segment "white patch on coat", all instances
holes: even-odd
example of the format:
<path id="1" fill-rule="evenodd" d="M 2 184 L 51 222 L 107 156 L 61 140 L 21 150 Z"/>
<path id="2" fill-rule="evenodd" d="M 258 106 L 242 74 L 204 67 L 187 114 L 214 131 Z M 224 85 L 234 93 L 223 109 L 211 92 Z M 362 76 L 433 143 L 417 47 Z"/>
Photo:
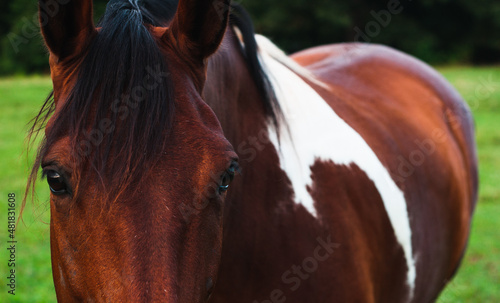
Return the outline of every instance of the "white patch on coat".
<path id="1" fill-rule="evenodd" d="M 290 59 L 267 39 L 257 36 L 261 62 L 274 88 L 276 95 L 289 127 L 288 132 L 285 126 L 281 128 L 279 139 L 273 126 L 269 124 L 269 135 L 280 156 L 280 166 L 286 173 L 291 182 L 295 195 L 295 202 L 302 204 L 315 218 L 317 214 L 313 199 L 307 188 L 312 186 L 311 168 L 317 160 L 324 161 L 331 161 L 338 165 L 345 165 L 356 164 L 374 183 L 381 197 L 397 239 L 403 249 L 408 266 L 407 281 L 410 288 L 410 300 L 412 297 L 415 284 L 416 272 L 415 260 L 412 251 L 412 235 L 406 201 L 403 193 L 398 187 L 387 170 L 370 147 L 358 133 L 336 114 L 333 110 L 312 87 L 307 84 L 300 76 L 310 79 L 314 84 L 317 80 L 307 70 L 296 63 L 290 65 Z"/>

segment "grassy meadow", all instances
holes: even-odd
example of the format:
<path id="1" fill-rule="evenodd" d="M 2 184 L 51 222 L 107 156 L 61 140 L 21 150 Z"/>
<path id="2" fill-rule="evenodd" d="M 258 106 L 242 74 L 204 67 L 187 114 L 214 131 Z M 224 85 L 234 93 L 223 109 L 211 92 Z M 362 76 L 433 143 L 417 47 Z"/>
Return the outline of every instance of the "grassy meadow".
<path id="1" fill-rule="evenodd" d="M 39 77 L 0 78 L 0 211 L 1 215 L 0 244 L 0 302 L 55 302 L 55 298 L 50 263 L 48 191 L 44 181 L 37 184 L 39 200 L 38 204 L 29 204 L 24 213 L 24 223 L 20 224 L 16 233 L 17 246 L 16 255 L 16 296 L 7 294 L 8 253 L 6 241 L 8 240 L 7 225 L 7 194 L 15 192 L 19 211 L 28 172 L 28 158 L 33 157 L 26 154 L 25 136 L 27 129 L 27 123 L 38 111 L 51 88 L 51 83 L 49 77 Z M 477 68 L 467 67 L 446 67 L 439 69 L 463 95 L 472 107 L 476 121 L 480 164 L 480 199 L 475 215 L 469 248 L 461 268 L 439 299 L 439 303 L 473 302 L 484 303 L 493 303 L 500 302 L 500 148 L 500 67 Z"/>

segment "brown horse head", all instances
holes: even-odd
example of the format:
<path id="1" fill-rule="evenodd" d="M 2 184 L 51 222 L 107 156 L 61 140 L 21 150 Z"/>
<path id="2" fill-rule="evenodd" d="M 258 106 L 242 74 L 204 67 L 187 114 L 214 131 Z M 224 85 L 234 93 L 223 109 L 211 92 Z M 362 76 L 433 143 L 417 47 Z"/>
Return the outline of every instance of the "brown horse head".
<path id="1" fill-rule="evenodd" d="M 222 244 L 222 223 L 225 194 L 237 168 L 237 157 L 230 143 L 226 140 L 218 120 L 201 95 L 205 79 L 207 58 L 217 50 L 227 27 L 229 1 L 182 0 L 175 15 L 176 1 L 170 1 L 152 8 L 138 0 L 111 0 L 99 27 L 93 25 L 91 0 L 55 1 L 40 0 L 40 17 L 44 39 L 50 52 L 50 64 L 54 88 L 53 100 L 44 107 L 54 112 L 45 129 L 45 140 L 38 157 L 37 166 L 41 165 L 51 191 L 51 248 L 53 273 L 58 301 L 86 301 L 135 302 L 142 301 L 183 302 L 205 302 L 208 298 L 216 279 Z M 196 215 L 188 216 L 194 210 Z"/>

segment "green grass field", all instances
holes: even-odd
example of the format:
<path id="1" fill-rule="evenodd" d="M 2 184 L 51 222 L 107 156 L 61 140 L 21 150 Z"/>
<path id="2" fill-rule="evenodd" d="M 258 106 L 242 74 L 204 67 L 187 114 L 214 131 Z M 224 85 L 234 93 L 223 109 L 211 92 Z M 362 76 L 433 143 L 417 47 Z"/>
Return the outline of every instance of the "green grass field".
<path id="1" fill-rule="evenodd" d="M 36 114 L 51 86 L 50 79 L 46 77 L 0 79 L 0 172 L 0 209 L 2 214 L 0 236 L 0 302 L 54 302 L 55 298 L 50 265 L 48 190 L 43 182 L 39 182 L 37 187 L 40 203 L 36 205 L 29 205 L 24 214 L 24 224 L 20 225 L 16 234 L 17 246 L 16 275 L 17 281 L 16 296 L 7 295 L 7 263 L 8 257 L 6 248 L 7 234 L 7 194 L 11 192 L 16 193 L 18 205 L 20 205 L 26 180 L 28 166 L 26 153 L 21 154 L 25 149 L 26 124 Z M 477 126 L 477 140 L 479 147 L 480 171 L 480 199 L 475 215 L 469 248 L 459 273 L 446 289 L 438 301 L 442 303 L 469 302 L 500 302 L 500 165 L 500 67 L 484 68 L 454 67 L 439 69 L 462 94 L 469 101 L 474 113 Z"/>

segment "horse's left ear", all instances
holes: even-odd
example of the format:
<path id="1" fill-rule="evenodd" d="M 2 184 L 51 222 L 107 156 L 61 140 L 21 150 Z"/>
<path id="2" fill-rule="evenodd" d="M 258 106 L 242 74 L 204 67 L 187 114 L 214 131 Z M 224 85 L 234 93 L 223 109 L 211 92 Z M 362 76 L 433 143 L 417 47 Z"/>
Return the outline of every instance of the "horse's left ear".
<path id="1" fill-rule="evenodd" d="M 171 24 L 170 28 L 165 35 L 170 35 L 180 52 L 188 56 L 194 61 L 201 62 L 215 52 L 218 48 L 224 35 L 228 22 L 230 7 L 230 0 L 180 0 L 176 14 Z"/>
<path id="2" fill-rule="evenodd" d="M 92 0 L 67 0 L 63 1 L 39 0 L 39 15 L 42 33 L 46 44 L 52 54 L 56 56 L 58 60 L 64 59 L 80 53 L 85 49 L 93 35 L 97 33 L 93 21 L 93 9 Z"/>

